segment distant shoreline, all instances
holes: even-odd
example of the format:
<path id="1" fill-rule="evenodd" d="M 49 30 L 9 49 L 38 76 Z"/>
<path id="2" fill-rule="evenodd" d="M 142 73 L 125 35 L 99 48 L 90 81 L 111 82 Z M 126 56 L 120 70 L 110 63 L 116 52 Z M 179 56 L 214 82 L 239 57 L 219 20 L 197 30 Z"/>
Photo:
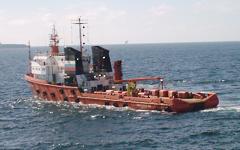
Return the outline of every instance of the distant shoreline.
<path id="1" fill-rule="evenodd" d="M 28 46 L 24 44 L 1 44 L 0 42 L 0 48 L 24 48 Z"/>

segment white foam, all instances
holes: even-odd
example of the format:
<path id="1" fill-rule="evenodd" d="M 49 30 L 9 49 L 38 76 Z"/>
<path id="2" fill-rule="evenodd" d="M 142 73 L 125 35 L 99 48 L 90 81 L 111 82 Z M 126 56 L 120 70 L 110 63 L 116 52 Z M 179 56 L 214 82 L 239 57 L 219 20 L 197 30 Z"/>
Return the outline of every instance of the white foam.
<path id="1" fill-rule="evenodd" d="M 232 106 L 228 108 L 230 109 L 228 110 L 234 110 L 238 112 L 240 112 L 240 106 Z"/>
<path id="2" fill-rule="evenodd" d="M 215 112 L 219 111 L 224 110 L 223 108 L 219 107 L 215 108 L 208 109 L 202 110 L 200 111 L 202 112 Z"/>
<path id="3" fill-rule="evenodd" d="M 77 103 L 73 102 L 54 101 L 39 100 L 35 100 L 35 103 L 41 106 L 45 103 L 53 104 L 57 106 L 58 107 L 63 107 L 71 109 L 76 109 L 87 108 L 85 109 L 92 108 L 101 108 L 114 111 L 129 111 L 129 110 L 137 112 L 141 112 L 145 114 L 145 115 L 149 115 L 151 113 L 163 113 L 171 114 L 171 113 L 163 111 L 153 110 L 138 110 L 128 107 L 117 107 L 110 105 L 106 105 L 90 104 L 84 104 L 81 102 Z M 85 113 L 89 111 L 84 110 L 80 110 L 79 113 Z"/>
<path id="4" fill-rule="evenodd" d="M 134 120 L 141 120 L 143 118 L 139 116 L 136 117 L 133 117 Z"/>
<path id="5" fill-rule="evenodd" d="M 220 106 L 216 108 L 208 109 L 200 111 L 202 112 L 211 112 L 226 111 L 235 111 L 240 112 L 240 106 L 236 105 L 237 106 Z"/>
<path id="6" fill-rule="evenodd" d="M 95 119 L 95 118 L 99 116 L 98 114 L 96 115 L 91 115 L 91 118 Z"/>
<path id="7" fill-rule="evenodd" d="M 77 111 L 80 113 L 87 113 L 89 111 L 82 110 Z"/>

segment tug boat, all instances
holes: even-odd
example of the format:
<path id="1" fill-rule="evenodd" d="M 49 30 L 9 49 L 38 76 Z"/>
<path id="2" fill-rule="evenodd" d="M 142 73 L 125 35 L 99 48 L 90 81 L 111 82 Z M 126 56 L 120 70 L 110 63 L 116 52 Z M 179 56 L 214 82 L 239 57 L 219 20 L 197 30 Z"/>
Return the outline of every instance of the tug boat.
<path id="1" fill-rule="evenodd" d="M 50 39 L 50 51 L 46 54 L 38 54 L 31 58 L 29 49 L 29 70 L 24 79 L 28 82 L 33 94 L 34 98 L 49 101 L 60 101 L 73 102 L 85 104 L 93 104 L 120 107 L 126 107 L 137 110 L 153 110 L 170 112 L 181 113 L 213 108 L 217 107 L 219 100 L 216 93 L 208 93 L 198 92 L 194 93 L 185 91 L 168 90 L 163 88 L 163 77 L 144 77 L 128 79 L 123 79 L 122 68 L 122 61 L 120 60 L 113 62 L 113 70 L 109 54 L 109 50 L 99 46 L 92 46 L 92 57 L 84 53 L 84 43 L 81 41 L 83 36 L 82 31 L 84 25 L 79 17 L 77 24 L 79 25 L 80 41 L 80 51 L 72 47 L 65 47 L 64 52 L 60 52 L 58 42 L 59 44 L 58 36 L 54 26 Z M 158 82 L 160 88 L 152 89 L 137 88 L 137 83 L 148 80 Z"/>

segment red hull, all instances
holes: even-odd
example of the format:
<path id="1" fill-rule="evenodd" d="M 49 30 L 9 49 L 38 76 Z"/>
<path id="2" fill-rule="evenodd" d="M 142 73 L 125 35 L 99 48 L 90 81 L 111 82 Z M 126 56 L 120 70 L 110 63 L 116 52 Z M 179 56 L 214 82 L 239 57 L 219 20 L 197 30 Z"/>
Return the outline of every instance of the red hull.
<path id="1" fill-rule="evenodd" d="M 26 74 L 25 79 L 29 84 L 34 96 L 38 98 L 43 100 L 56 101 L 65 101 L 81 103 L 86 104 L 111 105 L 118 107 L 128 107 L 133 109 L 146 110 L 153 110 L 166 111 L 180 113 L 200 110 L 212 108 L 217 107 L 219 101 L 217 95 L 214 93 L 203 94 L 203 93 L 194 94 L 194 99 L 185 99 L 170 97 L 159 97 L 155 96 L 145 97 L 129 97 L 117 91 L 112 94 L 107 94 L 106 92 L 86 93 L 81 93 L 77 87 L 61 85 L 57 85 L 49 84 L 45 81 L 36 79 Z"/>

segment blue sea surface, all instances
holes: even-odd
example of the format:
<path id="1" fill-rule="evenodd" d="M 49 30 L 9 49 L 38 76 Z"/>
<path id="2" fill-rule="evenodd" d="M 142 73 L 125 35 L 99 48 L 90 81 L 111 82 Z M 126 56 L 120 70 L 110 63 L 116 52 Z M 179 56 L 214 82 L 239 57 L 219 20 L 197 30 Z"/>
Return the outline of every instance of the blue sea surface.
<path id="1" fill-rule="evenodd" d="M 164 44 L 147 44 L 107 45 L 102 46 L 110 50 L 111 57 L 112 61 L 122 59 L 123 65 L 124 78 L 144 76 L 161 76 L 165 78 L 164 86 L 169 89 L 173 89 L 193 91 L 212 91 L 217 93 L 220 100 L 219 107 L 213 109 L 181 114 L 175 114 L 163 112 L 141 111 L 135 111 L 127 109 L 110 107 L 86 106 L 70 103 L 62 103 L 44 102 L 39 100 L 33 99 L 29 87 L 24 79 L 24 75 L 27 71 L 28 59 L 28 53 L 27 49 L 21 48 L 10 49 L 4 48 L 0 49 L 0 149 L 102 149 L 106 150 L 111 149 L 209 149 L 240 149 L 240 144 L 239 140 L 240 136 L 240 42 L 218 42 L 214 43 L 186 43 Z M 152 83 L 142 83 L 146 86 L 152 87 Z"/>

